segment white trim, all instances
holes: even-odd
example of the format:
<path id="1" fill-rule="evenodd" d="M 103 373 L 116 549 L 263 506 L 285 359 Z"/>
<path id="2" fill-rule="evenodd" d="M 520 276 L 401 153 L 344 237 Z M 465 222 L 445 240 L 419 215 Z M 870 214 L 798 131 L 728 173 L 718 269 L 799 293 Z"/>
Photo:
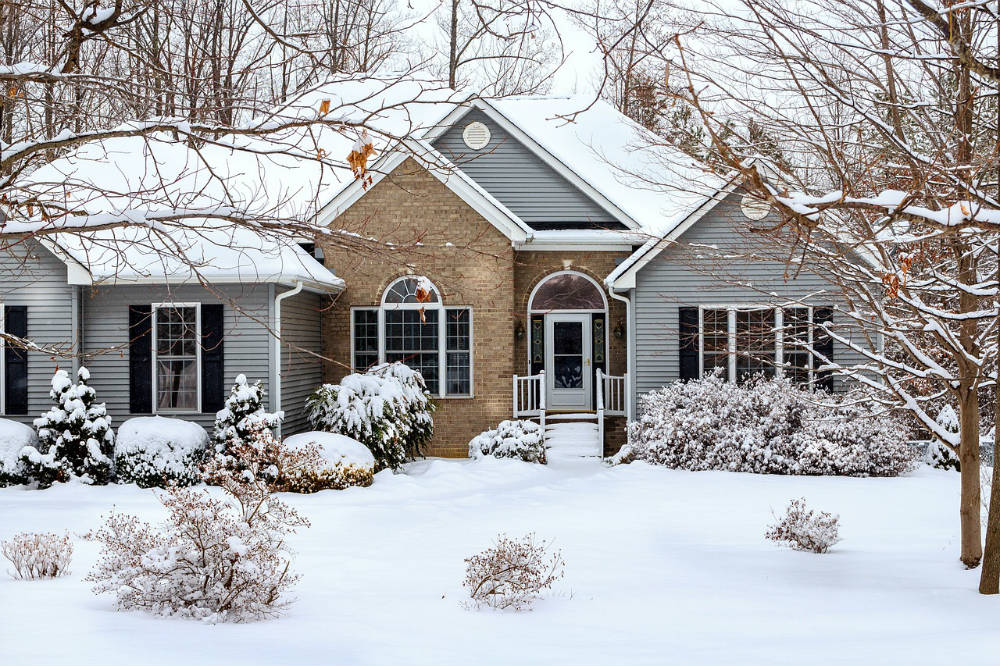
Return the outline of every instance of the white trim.
<path id="1" fill-rule="evenodd" d="M 611 289 L 622 290 L 636 288 L 636 274 L 665 249 L 676 243 L 678 238 L 686 232 L 741 185 L 738 178 L 733 178 L 724 186 L 717 190 L 668 232 L 659 238 L 651 239 L 607 276 L 604 281 Z"/>
<path id="2" fill-rule="evenodd" d="M 275 296 L 273 302 L 273 312 L 274 334 L 275 366 L 274 380 L 271 389 L 271 411 L 282 412 L 282 386 L 281 305 L 285 299 L 296 296 L 303 291 L 303 285 L 300 281 L 296 286 Z M 279 420 L 275 428 L 277 437 L 281 438 L 281 421 Z"/>
<path id="3" fill-rule="evenodd" d="M 201 302 L 160 302 L 151 304 L 151 389 L 152 397 L 151 414 L 201 414 L 202 396 L 202 333 Z M 157 362 L 157 310 L 163 308 L 187 308 L 192 306 L 196 311 L 196 341 L 195 348 L 197 387 L 196 404 L 194 410 L 184 409 L 158 409 Z"/>
<path id="4" fill-rule="evenodd" d="M 608 313 L 608 302 L 603 290 L 598 282 L 587 274 L 571 269 L 566 269 L 547 274 L 535 285 L 529 295 L 527 312 L 529 316 L 532 314 L 546 314 L 551 312 L 582 313 Z M 583 309 L 535 310 L 531 306 L 537 291 L 542 285 L 557 276 L 568 274 L 577 275 L 586 278 L 601 296 L 604 304 L 603 309 Z"/>

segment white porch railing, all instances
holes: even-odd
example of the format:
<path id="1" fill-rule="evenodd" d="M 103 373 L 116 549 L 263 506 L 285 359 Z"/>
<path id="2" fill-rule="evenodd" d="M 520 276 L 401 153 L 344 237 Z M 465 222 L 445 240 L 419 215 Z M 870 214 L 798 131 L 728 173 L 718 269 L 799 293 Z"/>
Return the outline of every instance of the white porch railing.
<path id="1" fill-rule="evenodd" d="M 513 414 L 515 418 L 526 417 L 538 417 L 542 431 L 543 437 L 545 430 L 545 373 L 542 371 L 536 375 L 526 376 L 513 375 Z"/>
<path id="2" fill-rule="evenodd" d="M 627 374 L 620 376 L 607 375 L 599 368 L 595 372 L 596 383 L 596 405 L 599 441 L 603 443 L 604 439 L 604 416 L 627 415 L 628 408 Z"/>

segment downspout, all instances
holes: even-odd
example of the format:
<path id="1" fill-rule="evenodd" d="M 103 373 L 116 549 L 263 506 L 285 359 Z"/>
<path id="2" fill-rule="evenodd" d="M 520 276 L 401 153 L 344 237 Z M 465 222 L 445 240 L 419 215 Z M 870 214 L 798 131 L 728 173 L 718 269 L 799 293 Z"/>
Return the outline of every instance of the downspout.
<path id="1" fill-rule="evenodd" d="M 634 364 L 633 351 L 634 337 L 632 327 L 632 305 L 631 301 L 628 297 L 617 294 L 612 287 L 608 284 L 608 292 L 611 297 L 624 303 L 626 307 L 626 371 L 627 375 L 626 398 L 626 417 L 629 421 L 634 420 L 633 406 Z"/>
<path id="2" fill-rule="evenodd" d="M 271 388 L 274 410 L 281 413 L 281 302 L 285 299 L 299 294 L 303 289 L 303 284 L 301 280 L 296 282 L 296 286 L 292 289 L 276 296 L 274 300 L 274 341 L 275 363 L 276 368 L 274 376 L 275 378 L 274 384 Z M 276 429 L 278 438 L 281 438 L 281 426 L 280 422 Z"/>

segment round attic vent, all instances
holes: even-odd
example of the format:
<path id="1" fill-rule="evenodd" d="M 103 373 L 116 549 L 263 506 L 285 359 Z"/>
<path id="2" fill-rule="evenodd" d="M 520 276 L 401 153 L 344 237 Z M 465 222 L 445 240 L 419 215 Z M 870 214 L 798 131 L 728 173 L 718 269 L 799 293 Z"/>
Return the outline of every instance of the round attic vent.
<path id="1" fill-rule="evenodd" d="M 470 149 L 479 150 L 483 148 L 489 143 L 491 136 L 489 129 L 484 123 L 476 121 L 471 123 L 466 126 L 463 132 L 463 139 L 465 143 Z"/>
<path id="2" fill-rule="evenodd" d="M 770 211 L 770 204 L 766 201 L 758 199 L 747 194 L 742 197 L 740 205 L 743 213 L 747 218 L 757 221 L 766 217 Z"/>

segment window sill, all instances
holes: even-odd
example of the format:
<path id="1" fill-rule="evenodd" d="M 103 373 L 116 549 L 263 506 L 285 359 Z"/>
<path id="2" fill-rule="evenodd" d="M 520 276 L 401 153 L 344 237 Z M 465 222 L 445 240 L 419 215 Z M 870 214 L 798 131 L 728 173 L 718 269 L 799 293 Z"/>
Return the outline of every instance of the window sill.
<path id="1" fill-rule="evenodd" d="M 475 398 L 477 396 L 473 395 L 451 395 L 443 396 L 437 395 L 432 398 L 437 401 L 446 400 L 470 400 Z"/>

